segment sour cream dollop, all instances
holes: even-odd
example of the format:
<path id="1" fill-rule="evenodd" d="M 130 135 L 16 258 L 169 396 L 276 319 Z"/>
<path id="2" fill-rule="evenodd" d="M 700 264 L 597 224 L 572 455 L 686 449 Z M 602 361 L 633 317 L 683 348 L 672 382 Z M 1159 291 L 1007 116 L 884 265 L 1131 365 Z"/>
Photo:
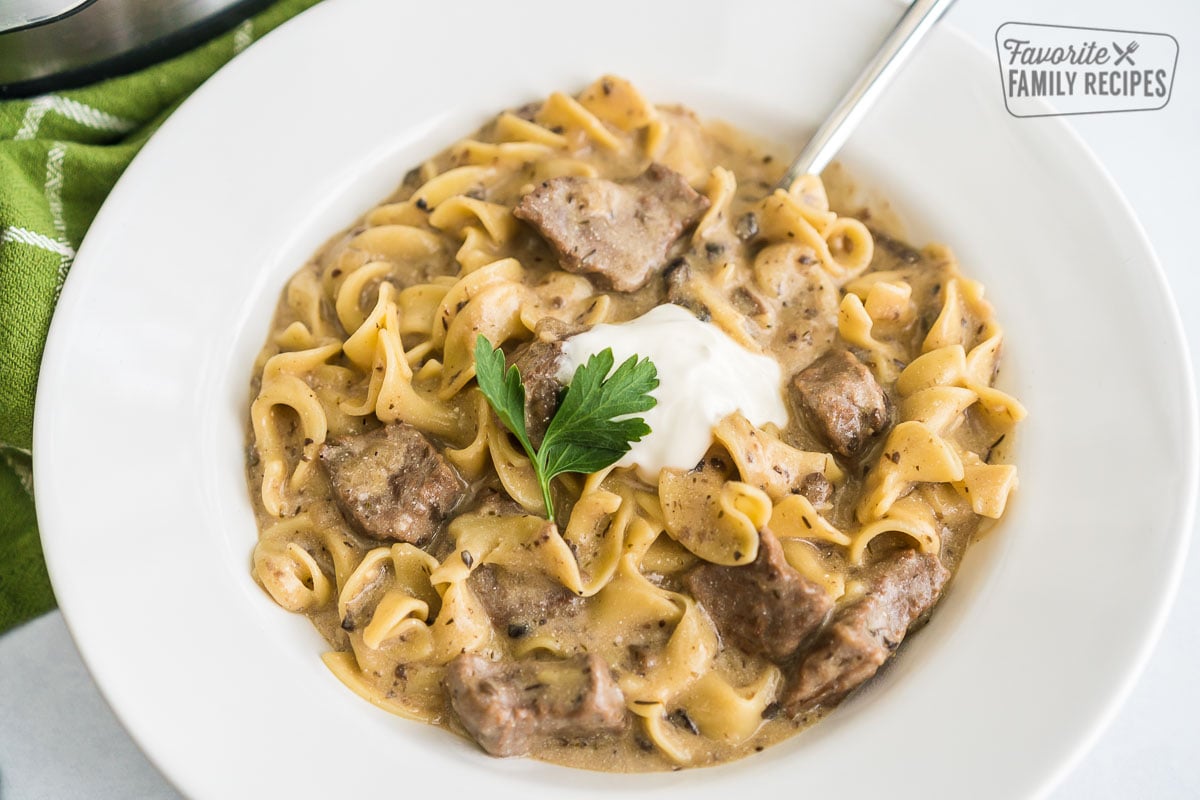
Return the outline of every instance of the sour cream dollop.
<path id="1" fill-rule="evenodd" d="M 667 467 L 691 469 L 699 462 L 713 441 L 712 429 L 721 419 L 738 410 L 757 427 L 770 422 L 782 427 L 789 420 L 782 395 L 780 366 L 772 358 L 748 351 L 714 324 L 702 322 L 679 305 L 659 305 L 637 319 L 617 324 L 601 324 L 565 340 L 557 378 L 566 385 L 576 369 L 591 356 L 611 347 L 616 366 L 633 356 L 650 359 L 656 367 L 660 384 L 652 393 L 658 403 L 642 416 L 651 431 L 616 464 L 621 467 L 635 466 L 643 480 L 656 484 L 660 470 Z"/>

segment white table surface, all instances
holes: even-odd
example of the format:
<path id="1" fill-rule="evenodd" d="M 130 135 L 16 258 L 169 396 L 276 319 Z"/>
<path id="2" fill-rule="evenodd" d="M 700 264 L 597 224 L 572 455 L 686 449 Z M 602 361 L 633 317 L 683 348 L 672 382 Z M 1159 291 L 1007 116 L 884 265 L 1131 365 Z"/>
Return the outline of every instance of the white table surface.
<path id="1" fill-rule="evenodd" d="M 1194 370 L 1200 374 L 1200 315 L 1192 309 L 1200 299 L 1200 263 L 1191 240 L 1200 222 L 1200 74 L 1200 3 L 1190 0 L 960 0 L 946 19 L 994 54 L 993 33 L 1003 22 L 1018 21 L 1171 33 L 1179 41 L 1180 55 L 1173 96 L 1167 108 L 1151 112 L 1074 117 L 1070 121 L 1109 170 L 1136 211 L 1158 253 L 1183 314 Z M 57 611 L 0 637 L 0 797 L 9 800 L 53 798 L 173 798 L 179 795 L 145 758 L 118 723 L 86 671 Z M 1195 687 L 1200 668 L 1200 547 L 1191 548 L 1182 584 L 1161 640 L 1133 692 L 1088 755 L 1051 795 L 1055 799 L 1200 798 L 1200 692 Z"/>

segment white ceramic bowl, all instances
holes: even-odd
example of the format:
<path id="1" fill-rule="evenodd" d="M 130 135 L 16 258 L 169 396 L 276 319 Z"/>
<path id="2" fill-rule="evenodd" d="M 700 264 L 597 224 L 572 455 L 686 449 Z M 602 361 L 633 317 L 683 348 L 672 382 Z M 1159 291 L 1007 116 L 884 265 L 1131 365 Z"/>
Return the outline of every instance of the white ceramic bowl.
<path id="1" fill-rule="evenodd" d="M 1057 120 L 1012 120 L 995 88 L 994 65 L 948 30 L 938 29 L 844 152 L 852 172 L 893 199 L 917 239 L 949 242 L 970 274 L 984 282 L 1009 334 L 1004 384 L 1029 406 L 1013 455 L 1021 469 L 1021 488 L 1004 522 L 971 553 L 934 620 L 878 679 L 818 726 L 758 756 L 714 769 L 639 776 L 598 775 L 522 760 L 496 761 L 443 731 L 387 715 L 348 692 L 320 664 L 321 642 L 306 620 L 279 610 L 249 578 L 249 556 L 256 534 L 243 476 L 242 449 L 251 364 L 284 281 L 321 242 L 391 190 L 410 166 L 476 127 L 497 109 L 583 85 L 606 71 L 628 76 L 656 101 L 680 101 L 754 131 L 797 143 L 839 95 L 899 13 L 889 2 L 607 2 L 597 8 L 553 3 L 394 4 L 383 0 L 334 0 L 280 28 L 206 83 L 156 134 L 119 182 L 81 248 L 55 318 L 42 371 L 35 436 L 38 511 L 55 590 L 76 641 L 103 692 L 148 755 L 185 793 L 200 798 L 357 796 L 481 790 L 496 798 L 671 795 L 714 799 L 747 790 L 846 796 L 1014 798 L 1046 790 L 1099 732 L 1148 655 L 1177 581 L 1197 480 L 1196 410 L 1179 325 L 1150 246 L 1117 191 L 1078 141 Z"/>

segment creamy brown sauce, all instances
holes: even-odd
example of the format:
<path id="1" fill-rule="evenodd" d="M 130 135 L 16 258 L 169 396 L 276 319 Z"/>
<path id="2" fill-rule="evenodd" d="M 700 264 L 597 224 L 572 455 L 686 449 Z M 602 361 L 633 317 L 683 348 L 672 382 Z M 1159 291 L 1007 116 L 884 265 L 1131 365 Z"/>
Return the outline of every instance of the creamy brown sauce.
<path id="1" fill-rule="evenodd" d="M 818 719 L 841 698 L 807 704 L 788 698 L 830 621 L 789 656 L 774 659 L 733 646 L 705 608 L 688 600 L 686 578 L 712 546 L 739 541 L 735 570 L 750 570 L 763 527 L 782 542 L 788 573 L 828 594 L 832 620 L 844 619 L 881 581 L 881 565 L 914 547 L 954 571 L 982 521 L 999 516 L 1017 478 L 999 459 L 1022 408 L 991 387 L 1002 341 L 991 308 L 945 247 L 907 245 L 887 205 L 857 206 L 861 194 L 839 168 L 771 199 L 789 156 L 724 124 L 703 124 L 687 109 L 650 106 L 625 82 L 604 78 L 573 102 L 560 96 L 504 116 L 409 173 L 394 195 L 320 250 L 285 288 L 254 371 L 246 474 L 261 533 L 253 564 L 256 578 L 284 608 L 307 615 L 331 646 L 327 663 L 346 684 L 382 708 L 468 734 L 443 689 L 447 663 L 464 651 L 506 663 L 597 654 L 610 669 L 627 705 L 623 730 L 536 740 L 530 755 L 566 765 L 609 771 L 662 770 L 728 761 L 759 751 Z M 684 468 L 655 487 L 628 470 L 558 480 L 555 499 L 562 530 L 546 525 L 519 449 L 482 408 L 464 348 L 479 332 L 507 350 L 606 322 L 628 321 L 665 302 L 675 302 L 781 365 L 791 414 L 781 431 L 733 426 L 708 451 L 718 475 L 709 482 Z M 673 170 L 710 201 L 705 215 L 674 242 L 643 288 L 613 292 L 603 275 L 566 274 L 553 247 L 510 211 L 543 181 L 569 174 L 627 182 L 653 162 Z M 418 430 L 462 480 L 462 497 L 436 521 L 436 534 L 416 547 L 369 537 L 337 498 L 322 446 L 402 422 Z M 798 407 L 791 379 L 834 350 L 847 350 L 885 395 L 888 420 L 853 456 L 832 455 L 830 440 Z M 534 616 L 504 623 L 496 569 L 535 591 L 520 601 Z M 749 508 L 734 525 L 723 514 Z M 779 458 L 764 471 L 753 458 Z M 704 541 L 686 532 L 706 526 Z"/>

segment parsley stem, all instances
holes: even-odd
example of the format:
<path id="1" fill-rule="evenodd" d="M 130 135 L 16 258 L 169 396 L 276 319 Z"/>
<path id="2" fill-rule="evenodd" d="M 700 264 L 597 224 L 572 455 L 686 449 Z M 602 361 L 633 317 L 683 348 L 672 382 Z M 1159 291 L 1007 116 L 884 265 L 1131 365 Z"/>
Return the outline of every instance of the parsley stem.
<path id="1" fill-rule="evenodd" d="M 554 509 L 551 491 L 551 482 L 552 478 L 546 474 L 545 465 L 540 463 L 541 459 L 535 459 L 535 470 L 541 489 L 545 506 L 547 519 L 556 524 Z"/>
<path id="2" fill-rule="evenodd" d="M 544 460 L 528 440 L 527 435 L 517 433 L 517 439 L 521 444 L 534 469 L 542 494 L 545 510 L 545 515 L 548 520 L 556 524 L 550 484 L 553 476 L 547 475 Z"/>

